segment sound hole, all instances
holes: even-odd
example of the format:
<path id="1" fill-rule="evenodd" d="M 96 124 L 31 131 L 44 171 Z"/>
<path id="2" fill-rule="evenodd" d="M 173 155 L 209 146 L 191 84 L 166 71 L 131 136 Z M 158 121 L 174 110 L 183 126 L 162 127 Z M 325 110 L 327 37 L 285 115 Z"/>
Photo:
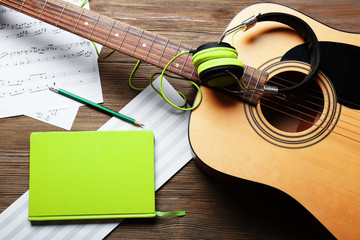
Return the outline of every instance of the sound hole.
<path id="1" fill-rule="evenodd" d="M 324 102 L 322 91 L 316 81 L 313 81 L 306 86 L 284 97 L 279 95 L 263 97 L 260 102 L 263 115 L 271 125 L 280 130 L 288 132 L 301 132 L 313 126 L 319 119 L 323 110 Z M 268 82 L 268 84 L 275 85 L 282 89 L 285 86 L 290 86 L 303 80 L 305 76 L 303 73 L 292 71 L 281 73 L 271 78 Z"/>

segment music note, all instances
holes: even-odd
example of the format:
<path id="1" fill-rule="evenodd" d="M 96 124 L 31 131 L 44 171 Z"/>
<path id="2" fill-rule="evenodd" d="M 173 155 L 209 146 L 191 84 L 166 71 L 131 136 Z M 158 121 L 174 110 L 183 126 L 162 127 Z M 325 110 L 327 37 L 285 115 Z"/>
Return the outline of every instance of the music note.
<path id="1" fill-rule="evenodd" d="M 59 110 L 48 110 L 50 111 L 40 112 L 36 112 L 35 115 L 36 118 L 42 119 L 46 121 L 50 121 L 51 119 L 52 118 L 56 116 L 58 111 Z"/>
<path id="2" fill-rule="evenodd" d="M 53 109 L 79 106 L 79 104 L 73 101 L 66 101 L 62 98 L 51 93 L 48 89 L 49 84 L 54 84 L 69 87 L 72 92 L 76 92 L 81 95 L 95 102 L 102 102 L 102 95 L 97 63 L 97 56 L 90 42 L 74 35 L 1 6 L 0 13 L 6 13 L 6 18 L 4 17 L 0 25 L 0 66 L 1 70 L 0 91 L 0 117 L 7 117 L 32 112 L 40 112 L 39 110 Z M 76 0 L 75 3 L 81 4 L 82 1 Z"/>

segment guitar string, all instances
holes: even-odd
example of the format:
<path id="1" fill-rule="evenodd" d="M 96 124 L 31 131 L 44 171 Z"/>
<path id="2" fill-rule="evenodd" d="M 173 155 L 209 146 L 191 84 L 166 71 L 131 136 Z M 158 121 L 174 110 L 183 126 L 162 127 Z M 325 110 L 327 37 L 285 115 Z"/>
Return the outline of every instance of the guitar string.
<path id="1" fill-rule="evenodd" d="M 30 5 L 29 2 L 28 4 Z M 64 8 L 63 9 L 64 11 Z M 59 8 L 59 10 L 60 10 L 60 9 Z"/>
<path id="2" fill-rule="evenodd" d="M 296 119 L 300 120 L 313 126 L 316 126 L 323 129 L 323 130 L 330 131 L 341 136 L 349 139 L 358 143 L 360 143 L 360 140 L 355 139 L 338 132 L 337 132 L 332 129 L 330 130 L 320 126 L 316 123 L 314 123 L 300 117 L 294 115 L 288 112 L 285 112 L 280 109 L 275 108 L 271 106 L 265 104 L 260 101 L 259 104 L 260 106 L 264 106 L 272 109 L 278 112 L 280 112 L 293 118 Z M 341 126 L 338 124 L 337 123 L 337 127 L 353 133 L 357 135 L 360 135 L 360 133 L 357 132 Z M 296 109 L 292 108 L 285 104 L 280 106 L 284 107 L 284 106 L 288 109 L 302 113 L 303 115 L 307 115 L 306 114 Z M 263 98 L 273 102 L 275 102 L 267 98 L 261 97 Z M 330 123 L 330 126 L 336 126 L 332 123 Z M 314 110 L 316 112 L 321 113 L 323 112 L 319 112 L 316 110 Z M 275 103 L 279 105 L 281 104 L 277 103 Z M 250 82 L 252 77 L 251 75 Z M 358 126 L 355 127 L 359 128 Z"/>
<path id="3" fill-rule="evenodd" d="M 298 110 L 299 109 L 289 107 L 287 104 L 281 104 L 270 99 L 265 97 L 261 97 L 261 99 L 266 100 L 271 102 L 284 108 L 284 107 L 295 112 L 297 112 L 305 116 L 309 116 L 315 120 L 317 116 L 313 116 Z M 274 110 L 282 111 L 280 112 L 289 116 L 305 122 L 310 123 L 310 122 L 304 119 L 298 117 L 294 117 L 291 113 L 285 112 L 275 108 L 271 107 L 273 109 Z M 348 124 L 360 129 L 360 126 L 350 123 L 341 119 L 339 119 L 339 122 L 344 122 L 342 123 Z M 338 124 L 338 127 L 350 132 L 351 132 L 357 135 L 360 135 L 360 133 L 340 126 Z M 322 114 L 322 112 L 310 108 L 309 110 L 319 114 Z M 264 106 L 269 107 L 271 106 L 269 106 L 260 102 L 260 106 Z M 288 100 L 283 98 L 277 97 L 280 98 L 282 100 L 286 101 Z M 299 104 L 297 105 L 304 107 L 303 105 Z M 319 105 L 317 106 L 322 107 L 322 105 Z M 332 122 L 331 125 L 334 125 Z M 358 122 L 358 119 L 354 119 L 357 120 Z M 312 123 L 311 123 L 312 125 L 314 124 Z"/>
<path id="4" fill-rule="evenodd" d="M 353 141 L 359 143 L 360 145 L 360 140 L 355 139 L 338 132 L 335 131 L 331 129 L 332 130 L 326 129 L 320 126 L 315 123 L 315 124 L 311 122 L 297 117 L 298 116 L 288 115 L 291 116 L 294 118 L 310 124 L 311 125 L 321 128 L 326 131 L 328 131 L 332 133 L 334 133 L 338 135 Z M 272 106 L 268 106 L 265 104 L 261 104 L 264 106 L 274 109 L 276 111 L 282 112 L 281 110 L 270 107 Z M 358 133 L 355 134 L 359 135 Z M 338 125 L 337 127 L 339 127 Z"/>
<path id="5" fill-rule="evenodd" d="M 295 118 L 297 118 L 297 117 L 292 115 L 288 113 L 286 113 L 286 114 Z M 304 120 L 306 119 L 301 119 L 302 121 L 310 123 L 308 122 L 310 121 Z M 273 110 L 280 111 L 282 110 L 276 109 Z M 355 141 L 360 142 L 358 140 L 352 139 Z M 11 2 L 13 3 L 15 2 L 9 1 L 7 2 Z M 23 12 L 26 12 L 24 10 L 23 8 Z M 34 9 L 29 9 L 30 11 Z M 315 124 L 311 123 L 310 124 L 314 125 Z M 272 107 L 268 106 L 266 107 L 270 107 L 270 108 Z M 337 133 L 340 135 L 342 134 Z M 266 105 L 264 104 L 263 104 L 264 106 Z M 351 131 L 350 129 L 349 131 Z M 358 134 L 357 132 L 356 134 Z M 346 137 L 345 135 L 344 137 Z"/>
<path id="6" fill-rule="evenodd" d="M 188 108 L 181 107 L 177 106 L 170 101 L 169 100 L 165 95 L 162 88 L 162 78 L 164 74 L 164 72 L 168 67 L 171 68 L 171 65 L 174 60 L 180 56 L 184 54 L 188 54 L 190 52 L 186 51 L 182 51 L 178 54 L 175 54 L 176 56 L 170 60 L 164 68 L 164 69 L 160 77 L 160 91 L 155 91 L 157 92 L 171 105 L 176 108 L 182 110 L 190 110 L 194 109 L 200 104 L 201 100 L 201 97 L 199 101 L 199 102 L 192 107 Z M 175 49 L 175 53 L 177 53 L 180 49 L 180 44 L 175 44 L 171 43 L 169 38 L 163 38 L 167 41 L 165 46 L 162 50 L 158 65 L 160 65 L 160 61 L 162 60 L 164 55 L 168 55 L 167 51 L 167 46 L 174 46 L 176 45 Z M 61 8 L 60 14 L 57 18 L 57 24 L 61 20 L 63 13 L 67 12 L 66 5 L 67 7 L 66 3 L 65 6 Z M 119 52 L 126 38 L 126 35 L 129 31 L 131 25 L 127 25 L 127 29 L 124 37 L 123 38 L 119 48 L 118 50 Z M 133 52 L 132 56 L 134 56 L 135 51 L 143 35 L 144 31 L 143 29 L 137 41 L 134 52 Z M 200 93 L 200 97 L 201 95 L 201 90 L 197 84 L 192 81 L 186 80 L 189 82 L 193 84 L 198 90 Z M 94 30 L 95 26 L 99 20 L 101 15 L 98 15 L 95 22 L 91 32 L 91 34 Z M 84 7 L 83 6 L 86 2 L 86 0 L 84 0 L 80 7 Z M 96 51 L 97 49 L 94 43 L 95 49 Z M 184 94 L 179 94 L 181 95 L 184 97 Z M 63 22 L 64 25 L 67 22 Z M 43 10 L 42 8 L 42 12 L 44 12 Z M 36 12 L 36 9 L 35 11 L 32 12 Z M 81 18 L 80 16 L 79 19 Z M 131 83 L 130 86 L 131 88 Z M 185 99 L 186 102 L 186 97 Z"/>
<path id="7" fill-rule="evenodd" d="M 308 103 L 310 103 L 317 107 L 322 108 L 323 106 L 314 102 L 310 101 L 309 101 L 306 99 L 300 99 L 299 97 L 295 96 L 295 99 L 305 101 Z M 314 98 L 318 100 L 323 101 L 323 99 L 314 95 L 310 95 L 307 91 L 306 96 Z M 346 114 L 343 114 L 343 116 L 346 116 L 351 118 L 355 120 L 360 122 L 360 118 L 355 118 L 357 117 L 350 116 Z M 350 109 L 352 113 L 356 113 L 356 114 L 360 115 L 359 111 L 349 108 L 349 111 Z M 322 92 L 314 90 L 315 89 L 310 89 L 314 92 L 316 91 L 316 93 L 321 94 L 322 94 Z M 313 109 L 308 109 L 313 111 L 316 113 L 322 113 L 318 111 Z M 281 80 L 290 82 L 290 81 L 283 78 L 281 78 Z M 279 83 L 275 83 L 278 85 L 283 87 L 285 85 L 283 85 Z M 302 105 L 297 103 L 298 106 L 305 107 Z M 283 99 L 285 100 L 286 99 L 282 98 Z M 359 127 L 360 129 L 360 126 L 358 126 Z M 355 103 L 354 105 L 356 105 Z M 342 119 L 341 121 L 343 121 Z"/>
<path id="8" fill-rule="evenodd" d="M 314 119 L 315 121 L 317 118 L 318 117 L 300 111 L 296 108 L 292 108 L 288 107 L 289 106 L 285 104 L 281 105 L 281 103 L 273 101 L 272 101 L 268 98 L 261 98 L 261 99 L 269 101 L 273 103 L 274 104 L 278 105 L 280 107 L 284 108 L 284 107 L 288 109 L 289 110 L 291 110 Z M 360 129 L 360 126 L 355 124 L 348 121 L 342 120 L 344 119 L 339 119 L 339 122 L 341 122 L 345 124 L 350 125 L 356 128 Z M 359 133 L 352 131 L 354 130 L 349 130 L 345 128 L 343 129 L 350 131 L 351 131 L 356 134 L 359 135 Z M 323 113 L 319 111 L 318 111 L 319 114 Z M 310 109 L 308 110 L 312 110 L 314 109 Z M 355 119 L 356 121 L 359 119 Z M 284 100 L 286 101 L 285 98 Z M 342 115 L 344 115 L 343 113 Z M 332 123 L 331 125 L 333 125 Z"/>
<path id="9" fill-rule="evenodd" d="M 314 89 L 309 89 L 311 90 L 309 91 L 316 95 L 313 95 L 308 94 L 309 97 L 311 97 L 321 100 L 320 98 L 316 96 L 317 95 L 322 94 L 322 92 Z M 360 104 L 359 104 L 352 102 L 346 100 L 338 97 L 336 98 L 341 101 L 346 102 L 353 105 L 357 107 L 360 107 Z M 273 76 L 275 77 L 271 77 L 273 78 L 284 81 L 288 83 L 292 83 L 292 82 L 284 78 L 282 78 L 277 76 Z M 357 110 L 350 109 L 354 111 L 354 113 L 360 114 Z M 275 83 L 278 84 L 280 85 L 278 86 L 284 86 L 286 85 L 282 85 L 279 83 Z"/>
<path id="10" fill-rule="evenodd" d="M 288 110 L 302 114 L 304 116 L 309 116 L 309 114 L 303 112 L 295 108 L 290 107 L 288 104 L 281 104 L 278 102 L 273 101 L 265 97 L 260 97 L 274 103 L 282 108 L 284 108 L 285 105 L 288 112 Z M 296 102 L 295 103 L 289 102 L 295 105 L 300 106 L 321 115 L 322 111 L 319 111 L 303 105 Z M 342 122 L 353 126 L 357 128 L 360 128 L 359 126 L 353 124 L 348 122 L 341 119 L 339 119 L 339 122 Z M 307 102 L 322 108 L 324 106 L 314 103 L 316 102 L 304 100 L 307 101 Z M 358 135 L 360 134 L 352 130 L 339 126 L 339 128 L 342 128 L 346 130 L 354 133 Z M 282 113 L 287 115 L 293 117 L 293 114 L 276 109 L 277 110 L 282 112 Z M 288 99 L 281 98 L 278 96 L 277 95 L 278 98 L 288 102 Z M 322 101 L 324 99 L 313 96 L 311 97 L 317 98 L 317 99 Z M 316 117 L 311 115 L 310 116 L 311 118 L 316 119 Z M 303 119 L 302 118 L 303 121 L 308 122 L 307 120 Z M 265 105 L 260 102 L 260 106 L 263 105 Z M 250 78 L 250 82 L 252 77 L 252 75 Z M 275 110 L 275 108 L 273 107 L 271 108 Z M 296 118 L 299 119 L 298 115 Z M 282 85 L 280 84 L 278 83 L 278 85 Z M 301 99 L 302 101 L 305 99 Z M 313 123 L 310 124 L 313 125 Z"/>
<path id="11" fill-rule="evenodd" d="M 261 106 L 263 106 L 267 107 L 284 114 L 304 122 L 308 123 L 312 125 L 319 126 L 315 124 L 317 123 L 312 122 L 301 117 L 296 116 L 288 112 L 286 112 L 279 109 L 281 108 L 275 108 L 264 103 L 260 103 Z M 356 132 L 353 130 L 348 129 L 337 124 L 330 123 L 330 126 L 337 126 L 337 127 L 349 132 L 353 133 L 360 136 L 360 132 Z M 286 108 L 290 110 L 293 110 L 298 112 L 296 109 L 289 108 L 288 106 L 284 105 L 280 105 L 279 103 L 275 103 L 275 104 Z M 314 116 L 312 116 L 305 113 L 299 112 L 303 115 L 307 116 L 314 119 L 314 120 L 318 119 Z M 358 126 L 352 125 L 355 126 L 356 128 L 360 128 Z M 265 98 L 264 98 L 266 100 L 270 100 Z M 347 123 L 346 121 L 345 123 Z M 271 100 L 270 101 L 271 103 Z"/>
<path id="12" fill-rule="evenodd" d="M 23 11 L 31 15 L 35 13 L 33 12 L 38 13 L 39 10 L 40 12 L 39 5 L 44 1 L 38 1 L 34 0 L 34 1 L 40 3 L 37 5 L 32 2 L 27 2 L 25 7 L 29 10 L 25 11 Z M 185 67 L 182 69 L 183 75 L 188 75 L 190 76 L 186 78 L 192 79 L 194 74 L 193 75 L 195 68 L 192 66 L 189 71 L 189 64 L 185 64 Z M 56 14 L 50 14 L 46 12 L 45 14 L 44 11 L 42 15 L 46 16 L 49 19 L 53 19 L 54 16 L 56 16 Z M 5 1 L 9 3 L 14 3 L 8 5 L 15 5 L 15 8 L 20 4 L 16 1 L 7 0 Z M 155 54 L 157 54 L 157 50 L 156 48 L 152 48 L 151 51 Z M 56 9 L 56 5 L 52 4 L 55 6 L 51 6 L 60 13 L 61 9 L 62 8 Z M 163 55 L 166 56 L 167 59 L 171 59 L 172 57 L 173 56 L 169 56 L 167 52 L 166 54 Z M 63 22 L 64 27 L 65 26 L 68 24 L 67 22 Z M 75 9 L 71 9 L 72 12 Z M 162 44 L 157 42 L 159 41 L 155 41 L 159 44 Z"/>
<path id="13" fill-rule="evenodd" d="M 290 95 L 293 99 L 304 101 L 307 103 L 314 105 L 316 107 L 321 108 L 324 106 L 321 104 L 319 104 L 313 101 L 309 101 L 309 100 L 302 98 L 297 97 L 299 96 Z M 298 101 L 296 101 L 296 103 L 295 104 L 301 107 L 307 108 L 308 109 L 316 113 L 321 113 L 320 111 L 313 109 L 307 107 L 303 105 L 298 103 Z M 313 95 L 308 94 L 308 92 L 304 95 L 310 98 L 314 98 L 320 101 L 323 101 L 323 98 L 318 97 Z M 276 97 L 278 98 L 286 101 L 287 99 L 288 98 L 284 98 L 277 95 Z M 277 83 L 278 86 L 284 86 L 284 85 Z M 322 92 L 318 92 L 318 94 L 322 94 Z M 353 111 L 356 112 L 356 110 Z M 358 118 L 357 120 L 359 120 Z"/>
<path id="14" fill-rule="evenodd" d="M 288 80 L 281 78 L 280 78 L 276 76 L 273 78 L 275 78 L 289 82 Z M 15 2 L 10 0 L 7 2 L 13 2 L 13 3 Z M 28 2 L 26 4 L 30 5 L 32 4 Z M 81 4 L 83 5 L 86 1 L 86 0 Z M 33 9 L 28 9 L 31 11 L 32 10 L 33 12 Z M 358 104 L 352 103 L 350 103 L 356 105 Z M 23 3 L 27 1 L 25 0 L 24 0 Z M 39 1 L 40 3 L 44 1 Z M 43 12 L 43 9 L 41 9 L 42 11 L 40 12 Z M 20 5 L 23 6 L 23 5 L 24 4 Z M 38 7 L 36 6 L 35 6 L 36 8 Z M 15 3 L 16 5 L 16 0 Z M 342 100 L 341 98 L 340 100 Z M 63 9 L 64 11 L 64 8 Z"/>

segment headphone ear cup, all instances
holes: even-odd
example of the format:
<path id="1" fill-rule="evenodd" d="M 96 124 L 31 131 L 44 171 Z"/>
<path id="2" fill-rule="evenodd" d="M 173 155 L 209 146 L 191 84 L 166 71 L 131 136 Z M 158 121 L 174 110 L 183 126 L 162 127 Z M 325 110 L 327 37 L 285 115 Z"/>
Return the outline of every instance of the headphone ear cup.
<path id="1" fill-rule="evenodd" d="M 244 71 L 244 64 L 239 60 L 237 59 L 225 58 L 222 59 L 213 59 L 208 61 L 200 66 L 198 70 L 200 79 L 208 86 L 213 87 L 221 87 L 230 85 L 237 81 L 233 76 L 242 76 Z"/>
<path id="2" fill-rule="evenodd" d="M 198 47 L 202 50 L 197 50 L 192 59 L 194 65 L 198 70 L 199 77 L 203 84 L 212 87 L 220 87 L 229 85 L 233 84 L 236 80 L 229 72 L 237 76 L 242 76 L 244 67 L 243 63 L 237 59 L 238 54 L 234 48 L 227 44 L 228 45 L 217 47 L 202 47 L 204 46 Z M 213 45 L 215 44 L 209 43 Z"/>

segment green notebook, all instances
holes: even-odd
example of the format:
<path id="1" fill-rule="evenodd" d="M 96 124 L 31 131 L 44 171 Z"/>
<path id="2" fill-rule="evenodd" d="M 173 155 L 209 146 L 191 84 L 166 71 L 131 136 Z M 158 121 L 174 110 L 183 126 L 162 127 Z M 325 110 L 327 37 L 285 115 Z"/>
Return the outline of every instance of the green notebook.
<path id="1" fill-rule="evenodd" d="M 140 130 L 139 131 L 77 132 L 64 132 L 32 133 L 30 139 L 29 210 L 29 221 L 76 219 L 95 219 L 118 218 L 149 217 L 155 217 L 154 157 L 154 137 L 152 131 Z"/>

